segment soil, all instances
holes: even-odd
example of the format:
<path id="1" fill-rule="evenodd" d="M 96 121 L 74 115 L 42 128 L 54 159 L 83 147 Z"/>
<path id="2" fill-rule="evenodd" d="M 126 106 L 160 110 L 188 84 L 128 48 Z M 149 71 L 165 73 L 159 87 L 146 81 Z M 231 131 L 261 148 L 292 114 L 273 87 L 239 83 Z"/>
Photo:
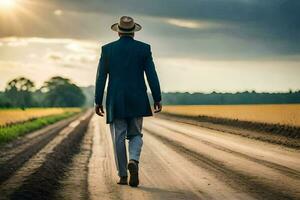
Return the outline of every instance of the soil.
<path id="1" fill-rule="evenodd" d="M 1 148 L 0 171 L 0 199 L 102 199 L 189 199 L 273 199 L 300 199 L 300 153 L 298 149 L 288 147 L 264 141 L 254 140 L 242 134 L 231 134 L 210 127 L 206 128 L 195 124 L 187 123 L 183 120 L 157 117 L 144 119 L 143 137 L 144 143 L 140 163 L 140 185 L 136 188 L 116 184 L 118 180 L 109 128 L 104 119 L 94 115 L 90 110 L 85 113 L 68 120 L 62 121 L 31 134 Z"/>

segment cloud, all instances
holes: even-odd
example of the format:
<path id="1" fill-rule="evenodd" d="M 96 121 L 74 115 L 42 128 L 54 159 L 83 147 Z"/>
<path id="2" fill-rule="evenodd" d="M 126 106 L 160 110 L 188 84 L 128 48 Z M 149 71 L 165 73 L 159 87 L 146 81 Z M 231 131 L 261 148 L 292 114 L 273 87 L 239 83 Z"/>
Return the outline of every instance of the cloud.
<path id="1" fill-rule="evenodd" d="M 168 18 L 170 19 L 165 19 L 165 22 L 172 25 L 179 27 L 193 29 L 206 29 L 215 27 L 219 27 L 222 25 L 215 23 L 207 22 L 194 20 L 190 20 L 178 19 Z"/>
<path id="2" fill-rule="evenodd" d="M 18 67 L 20 63 L 16 61 L 4 61 L 0 60 L 0 66 L 5 66 L 6 67 L 1 67 L 0 70 L 0 71 L 4 71 L 9 69 L 16 68 Z"/>
<path id="3" fill-rule="evenodd" d="M 50 60 L 55 62 L 62 61 L 64 57 L 63 54 L 55 52 L 50 52 L 52 53 L 48 53 L 46 56 L 46 58 Z"/>
<path id="4" fill-rule="evenodd" d="M 217 22 L 218 23 L 223 22 L 249 26 L 252 29 L 256 29 L 257 34 L 260 32 L 263 36 L 266 32 L 271 33 L 272 37 L 277 36 L 295 34 L 300 32 L 300 14 L 298 11 L 300 8 L 300 2 L 293 0 L 274 0 L 270 1 L 244 0 L 200 0 L 191 0 L 187 2 L 180 0 L 155 0 L 149 1 L 143 0 L 136 2 L 136 0 L 129 0 L 125 1 L 121 0 L 114 0 L 110 1 L 102 0 L 90 0 L 87 2 L 80 0 L 56 0 L 40 3 L 40 0 L 31 0 L 32 2 L 36 2 L 37 7 L 33 9 L 44 11 L 48 9 L 63 10 L 65 11 L 68 19 L 70 12 L 76 12 L 79 17 L 84 17 L 84 13 L 88 15 L 92 13 L 95 15 L 111 15 L 115 18 L 126 13 L 137 16 L 149 16 L 156 17 L 173 18 L 185 20 L 197 20 Z M 41 15 L 47 15 L 43 11 Z M 48 16 L 47 21 L 51 20 Z"/>
<path id="5" fill-rule="evenodd" d="M 85 69 L 95 68 L 97 65 L 99 55 L 100 47 L 99 42 L 97 42 L 86 40 L 81 40 L 66 38 L 36 38 L 38 37 L 28 38 L 7 37 L 5 38 L 0 38 L 0 43 L 4 45 L 1 48 L 0 60 L 8 62 L 12 61 L 22 63 L 30 63 L 43 66 L 45 65 L 58 67 L 62 67 L 82 69 L 87 70 Z M 11 47 L 14 47 L 13 52 Z"/>
<path id="6" fill-rule="evenodd" d="M 63 13 L 63 11 L 59 9 L 55 10 L 54 10 L 53 14 L 57 16 L 61 16 Z"/>
<path id="7" fill-rule="evenodd" d="M 72 63 L 90 64 L 94 64 L 97 60 L 97 56 L 95 55 L 85 55 L 71 54 L 66 56 L 66 61 Z"/>
<path id="8" fill-rule="evenodd" d="M 94 42 L 84 42 L 76 41 L 72 41 L 68 43 L 65 46 L 66 49 L 79 53 L 94 53 L 98 52 L 99 46 L 100 45 Z"/>
<path id="9" fill-rule="evenodd" d="M 81 40 L 66 38 L 50 38 L 30 37 L 29 38 L 23 37 L 3 37 L 5 38 L 0 38 L 0 44 L 9 46 L 14 47 L 23 46 L 27 46 L 31 44 L 36 44 L 57 45 L 62 45 L 68 50 L 81 53 L 93 53 L 97 52 L 100 46 L 99 43 L 93 41 L 85 40 Z"/>
<path id="10" fill-rule="evenodd" d="M 172 25 L 174 25 L 180 27 L 187 28 L 196 29 L 201 27 L 200 24 L 194 21 L 185 20 L 171 19 L 167 19 L 166 22 Z"/>
<path id="11" fill-rule="evenodd" d="M 254 58 L 264 56 L 262 52 L 268 56 L 295 55 L 300 54 L 300 19 L 300 1 L 290 0 L 275 0 L 269 1 L 247 0 L 192 0 L 188 1 L 176 0 L 154 0 L 150 1 L 142 0 L 138 1 L 134 0 L 123 1 L 119 0 L 89 0 L 88 2 L 80 0 L 56 0 L 48 1 L 30 0 L 34 6 L 27 6 L 32 16 L 19 13 L 15 24 L 9 23 L 0 17 L 0 37 L 11 36 L 23 37 L 72 38 L 99 41 L 106 43 L 116 38 L 109 29 L 110 25 L 122 15 L 127 14 L 132 16 L 143 25 L 143 31 L 138 33 L 138 37 L 151 43 L 173 47 L 173 49 L 167 49 L 169 54 L 177 54 L 177 50 L 180 51 L 183 42 L 185 47 L 189 44 L 198 44 L 189 50 L 193 55 L 211 53 L 210 57 L 223 54 L 229 58 L 249 55 Z M 58 17 L 53 12 L 58 10 L 62 11 L 63 17 Z M 72 48 L 76 52 L 76 45 L 66 44 L 67 48 Z M 97 47 L 91 48 L 91 52 L 98 51 Z M 232 51 L 232 47 L 240 46 L 236 51 Z M 178 38 L 183 41 L 178 42 Z"/>
<path id="12" fill-rule="evenodd" d="M 216 0 L 191 0 L 187 2 L 180 0 L 156 0 L 148 1 L 144 0 L 136 2 L 135 0 L 122 1 L 120 0 L 109 1 L 101 0 L 92 0 L 87 3 L 77 0 L 60 0 L 61 5 L 68 9 L 80 12 L 85 12 L 104 13 L 117 16 L 123 13 L 131 13 L 135 15 L 146 16 L 169 18 L 174 18 L 182 20 L 193 20 L 208 21 L 218 23 L 232 24 L 240 27 L 240 36 L 254 39 L 255 38 L 271 40 L 280 40 L 288 45 L 292 45 L 295 41 L 300 42 L 300 1 L 290 0 L 274 0 L 270 1 L 244 0 L 228 0 L 224 1 Z M 300 47 L 292 50 L 300 51 Z M 191 23 L 190 27 L 198 26 Z M 231 30 L 236 32 L 236 29 Z M 233 33 L 237 35 L 238 33 Z"/>
<path id="13" fill-rule="evenodd" d="M 49 44 L 68 44 L 76 42 L 79 43 L 88 43 L 93 41 L 82 41 L 70 38 L 52 38 L 34 37 L 17 37 L 11 36 L 13 37 L 4 37 L 0 38 L 0 41 L 5 43 L 20 42 L 34 43 Z"/>
<path id="14" fill-rule="evenodd" d="M 82 68 L 86 69 L 88 67 L 95 67 L 97 63 L 97 57 L 99 57 L 95 54 L 81 54 L 69 52 L 70 53 L 62 52 L 50 52 L 46 55 L 46 59 L 51 62 L 59 65 L 62 66 L 70 68 Z"/>
<path id="15" fill-rule="evenodd" d="M 12 47 L 26 46 L 28 45 L 28 41 L 25 39 L 13 37 L 8 37 L 6 38 L 0 38 L 0 42 L 4 47 L 4 45 Z"/>
<path id="16" fill-rule="evenodd" d="M 17 37 L 11 36 L 13 37 L 4 37 L 0 38 L 0 41 L 4 44 L 9 45 L 7 44 L 12 44 L 18 46 L 19 43 L 24 44 L 26 43 L 26 45 L 29 43 L 33 43 L 50 44 L 56 44 L 69 43 L 73 41 L 72 39 L 66 39 L 54 38 L 56 39 L 47 38 L 29 37 Z"/>

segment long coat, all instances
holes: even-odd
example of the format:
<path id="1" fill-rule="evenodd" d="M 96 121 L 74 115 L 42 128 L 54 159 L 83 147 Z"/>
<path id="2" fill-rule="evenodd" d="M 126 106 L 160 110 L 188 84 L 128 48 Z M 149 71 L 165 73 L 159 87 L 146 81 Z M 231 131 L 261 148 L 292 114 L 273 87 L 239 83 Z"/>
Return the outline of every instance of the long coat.
<path id="1" fill-rule="evenodd" d="M 108 82 L 106 104 L 107 123 L 112 123 L 115 118 L 126 118 L 148 116 L 152 115 L 151 109 L 147 93 L 147 88 L 145 83 L 144 72 L 145 72 L 152 94 L 154 102 L 161 102 L 161 92 L 158 78 L 153 61 L 150 45 L 136 40 L 129 36 L 123 36 L 118 40 L 102 46 L 102 49 L 96 79 L 95 100 L 95 104 L 102 105 L 103 96 L 107 78 L 108 76 Z"/>

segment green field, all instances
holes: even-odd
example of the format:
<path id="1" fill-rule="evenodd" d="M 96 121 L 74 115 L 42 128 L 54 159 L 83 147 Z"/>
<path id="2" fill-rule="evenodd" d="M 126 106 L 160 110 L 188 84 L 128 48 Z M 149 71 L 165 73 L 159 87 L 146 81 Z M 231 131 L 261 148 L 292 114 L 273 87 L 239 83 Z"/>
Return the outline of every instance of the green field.
<path id="1" fill-rule="evenodd" d="M 70 117 L 75 115 L 75 114 L 79 113 L 80 109 L 77 110 L 64 112 L 60 114 L 56 114 L 37 118 L 33 118 L 23 122 L 7 125 L 0 127 L 0 144 L 3 144 L 11 141 L 19 137 L 36 130 L 59 121 Z"/>

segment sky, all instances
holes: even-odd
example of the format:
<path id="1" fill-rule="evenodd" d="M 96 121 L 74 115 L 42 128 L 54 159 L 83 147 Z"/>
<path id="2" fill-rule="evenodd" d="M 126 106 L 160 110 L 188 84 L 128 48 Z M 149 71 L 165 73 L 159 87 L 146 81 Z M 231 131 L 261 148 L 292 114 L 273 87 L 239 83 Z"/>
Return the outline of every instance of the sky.
<path id="1" fill-rule="evenodd" d="M 125 15 L 133 17 L 143 27 L 141 31 L 136 33 L 135 39 L 151 44 L 154 60 L 163 92 L 170 92 L 235 92 L 240 91 L 277 92 L 300 89 L 300 1 L 296 0 L 153 0 L 55 0 L 0 0 L 0 90 L 4 90 L 7 82 L 12 79 L 21 76 L 29 78 L 35 82 L 37 87 L 41 86 L 43 82 L 53 76 L 59 75 L 69 78 L 78 85 L 83 86 L 94 85 L 101 46 L 118 39 L 117 34 L 110 30 L 110 26 L 118 21 L 121 16 Z"/>

